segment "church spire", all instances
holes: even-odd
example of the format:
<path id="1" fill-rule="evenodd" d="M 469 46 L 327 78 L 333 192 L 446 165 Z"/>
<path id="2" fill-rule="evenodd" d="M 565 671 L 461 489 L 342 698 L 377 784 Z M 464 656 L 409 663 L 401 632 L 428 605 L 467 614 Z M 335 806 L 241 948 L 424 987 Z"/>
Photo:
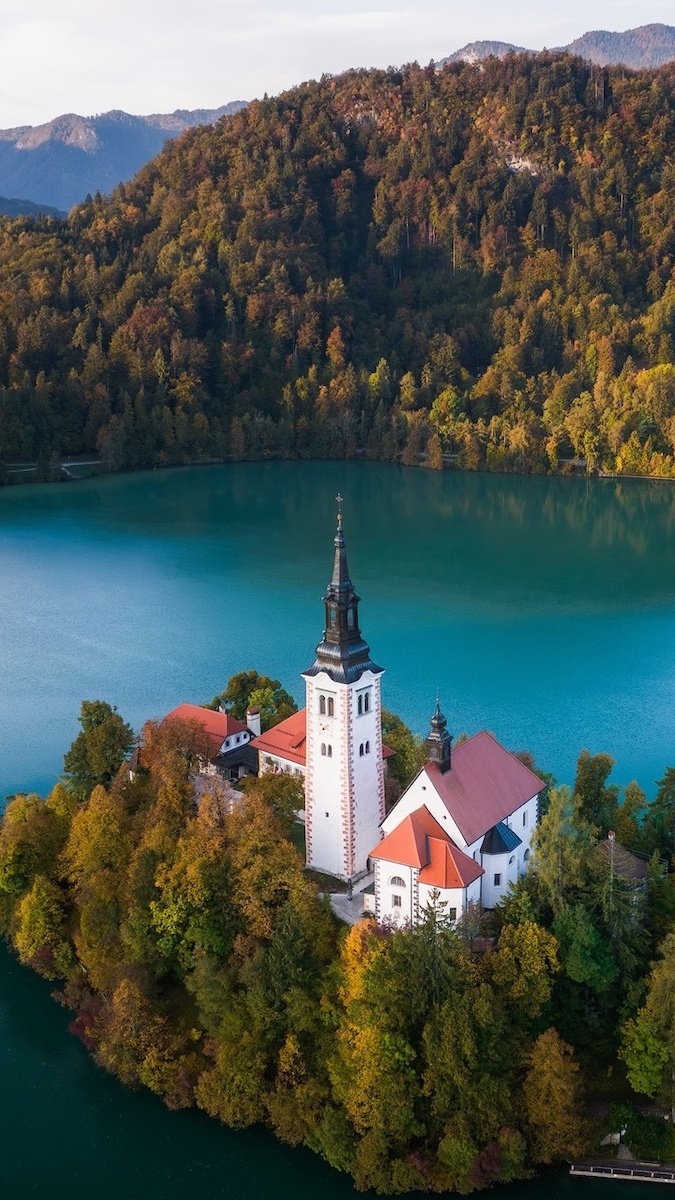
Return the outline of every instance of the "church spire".
<path id="1" fill-rule="evenodd" d="M 437 696 L 436 708 L 431 720 L 431 730 L 426 742 L 428 761 L 437 763 L 442 774 L 451 769 L 451 748 L 452 736 L 447 730 L 447 721 L 440 709 L 440 702 Z"/>
<path id="2" fill-rule="evenodd" d="M 323 598 L 325 607 L 325 627 L 322 640 L 317 647 L 317 656 L 313 666 L 304 674 L 313 675 L 325 670 L 335 682 L 355 682 L 366 669 L 379 674 L 382 670 L 371 661 L 369 648 L 360 633 L 358 609 L 360 599 L 355 592 L 349 573 L 343 527 L 342 507 L 343 497 L 338 493 L 337 531 L 334 540 L 334 554 L 333 571 L 326 593 Z"/>
<path id="3" fill-rule="evenodd" d="M 337 531 L 334 540 L 334 561 L 333 572 L 329 587 L 329 591 L 333 593 L 336 598 L 343 594 L 353 593 L 353 588 L 350 580 L 343 529 L 342 506 L 343 498 L 339 492 L 336 498 L 338 504 L 337 523 Z M 354 597 L 357 602 L 359 597 Z"/>

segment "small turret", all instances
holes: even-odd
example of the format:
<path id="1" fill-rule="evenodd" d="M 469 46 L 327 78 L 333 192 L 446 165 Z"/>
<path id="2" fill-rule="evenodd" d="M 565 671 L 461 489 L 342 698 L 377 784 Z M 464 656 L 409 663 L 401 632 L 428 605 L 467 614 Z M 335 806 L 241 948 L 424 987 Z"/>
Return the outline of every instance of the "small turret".
<path id="1" fill-rule="evenodd" d="M 447 721 L 440 709 L 439 699 L 437 698 L 436 708 L 431 720 L 431 730 L 426 742 L 428 760 L 437 764 L 442 773 L 451 769 L 451 748 L 452 736 L 447 730 Z"/>

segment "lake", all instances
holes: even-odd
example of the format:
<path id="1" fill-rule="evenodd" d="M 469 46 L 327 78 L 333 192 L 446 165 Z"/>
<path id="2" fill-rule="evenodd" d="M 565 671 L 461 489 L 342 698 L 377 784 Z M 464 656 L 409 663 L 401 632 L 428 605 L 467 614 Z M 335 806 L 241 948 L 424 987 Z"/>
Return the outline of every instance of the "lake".
<path id="1" fill-rule="evenodd" d="M 322 594 L 331 570 L 336 491 L 342 490 L 350 570 L 361 599 L 362 628 L 377 662 L 384 667 L 383 702 L 424 734 L 438 693 L 453 734 L 488 728 L 511 749 L 531 749 L 540 768 L 571 782 L 579 749 L 609 752 L 616 760 L 614 778 L 623 785 L 635 777 L 650 795 L 666 766 L 675 763 L 675 487 L 658 482 L 518 477 L 427 472 L 388 464 L 330 463 L 245 464 L 114 477 L 68 485 L 0 489 L 0 796 L 18 789 L 48 790 L 60 771 L 64 752 L 76 734 L 81 699 L 107 699 L 137 728 L 183 701 L 201 702 L 221 690 L 232 672 L 253 666 L 276 677 L 301 701 L 300 672 L 310 664 L 323 624 Z"/>
<path id="2" fill-rule="evenodd" d="M 423 734 L 438 691 L 454 734 L 487 726 L 511 748 L 531 748 L 542 768 L 570 781 L 580 747 L 612 753 L 619 783 L 635 777 L 647 790 L 675 758 L 675 555 L 675 488 L 654 483 L 437 474 L 384 464 L 272 463 L 142 474 L 77 484 L 0 490 L 0 796 L 24 787 L 47 791 L 58 774 L 64 751 L 76 733 L 81 698 L 110 700 L 136 728 L 184 700 L 200 702 L 220 691 L 232 672 L 252 666 L 276 676 L 301 700 L 300 671 L 310 664 L 322 628 L 321 596 L 331 571 L 336 491 L 342 491 L 351 572 L 361 598 L 362 626 L 376 660 L 385 667 L 384 702 Z M 185 1200 L 322 1197 L 333 1200 L 356 1196 L 350 1182 L 307 1152 L 285 1148 L 261 1130 L 234 1134 L 198 1113 L 168 1113 L 152 1095 L 127 1091 L 97 1069 L 67 1029 L 69 1015 L 50 999 L 50 988 L 0 948 L 0 1070 L 5 1151 L 0 1160 L 0 1177 L 6 1196 L 55 1200 Z M 501 1200 L 536 1200 L 544 1187 L 554 1200 L 616 1200 L 616 1185 L 574 1180 L 560 1174 L 499 1190 Z M 630 1196 L 644 1200 L 653 1193 L 646 1185 L 633 1185 Z"/>

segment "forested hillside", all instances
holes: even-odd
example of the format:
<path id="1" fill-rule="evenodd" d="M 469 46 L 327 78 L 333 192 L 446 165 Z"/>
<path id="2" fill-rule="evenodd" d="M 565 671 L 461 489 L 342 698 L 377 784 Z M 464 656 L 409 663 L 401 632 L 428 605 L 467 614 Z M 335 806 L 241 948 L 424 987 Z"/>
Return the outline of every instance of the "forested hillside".
<path id="1" fill-rule="evenodd" d="M 191 130 L 106 201 L 98 197 L 74 209 L 67 220 L 0 221 L 0 460 L 51 458 L 98 450 L 110 469 L 215 458 L 364 455 L 441 466 L 444 454 L 466 469 L 549 471 L 576 457 L 593 469 L 672 476 L 675 450 L 675 220 L 675 65 L 643 74 L 594 67 L 577 59 L 540 55 L 434 68 L 346 73 L 255 104 L 213 129 Z"/>

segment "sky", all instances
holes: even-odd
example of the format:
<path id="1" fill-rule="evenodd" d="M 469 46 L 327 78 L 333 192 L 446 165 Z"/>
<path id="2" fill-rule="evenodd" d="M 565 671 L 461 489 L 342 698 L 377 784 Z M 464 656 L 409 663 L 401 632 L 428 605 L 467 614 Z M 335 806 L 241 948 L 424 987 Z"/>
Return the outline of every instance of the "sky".
<path id="1" fill-rule="evenodd" d="M 445 57 L 471 40 L 501 40 L 535 49 L 563 45 L 591 29 L 621 30 L 654 22 L 675 23 L 673 0 L 569 0 L 563 6 L 525 0 L 511 7 L 498 0 L 476 0 L 468 4 L 422 0 L 340 0 L 339 4 L 321 0 L 116 0 L 108 5 L 77 0 L 0 0 L 0 45 L 3 51 L 0 78 L 0 128 L 39 124 L 68 111 L 89 116 L 115 108 L 136 114 L 173 111 L 177 108 L 214 108 L 230 101 L 276 93 L 299 82 L 352 67 L 388 66 L 416 60 L 422 64 Z"/>

